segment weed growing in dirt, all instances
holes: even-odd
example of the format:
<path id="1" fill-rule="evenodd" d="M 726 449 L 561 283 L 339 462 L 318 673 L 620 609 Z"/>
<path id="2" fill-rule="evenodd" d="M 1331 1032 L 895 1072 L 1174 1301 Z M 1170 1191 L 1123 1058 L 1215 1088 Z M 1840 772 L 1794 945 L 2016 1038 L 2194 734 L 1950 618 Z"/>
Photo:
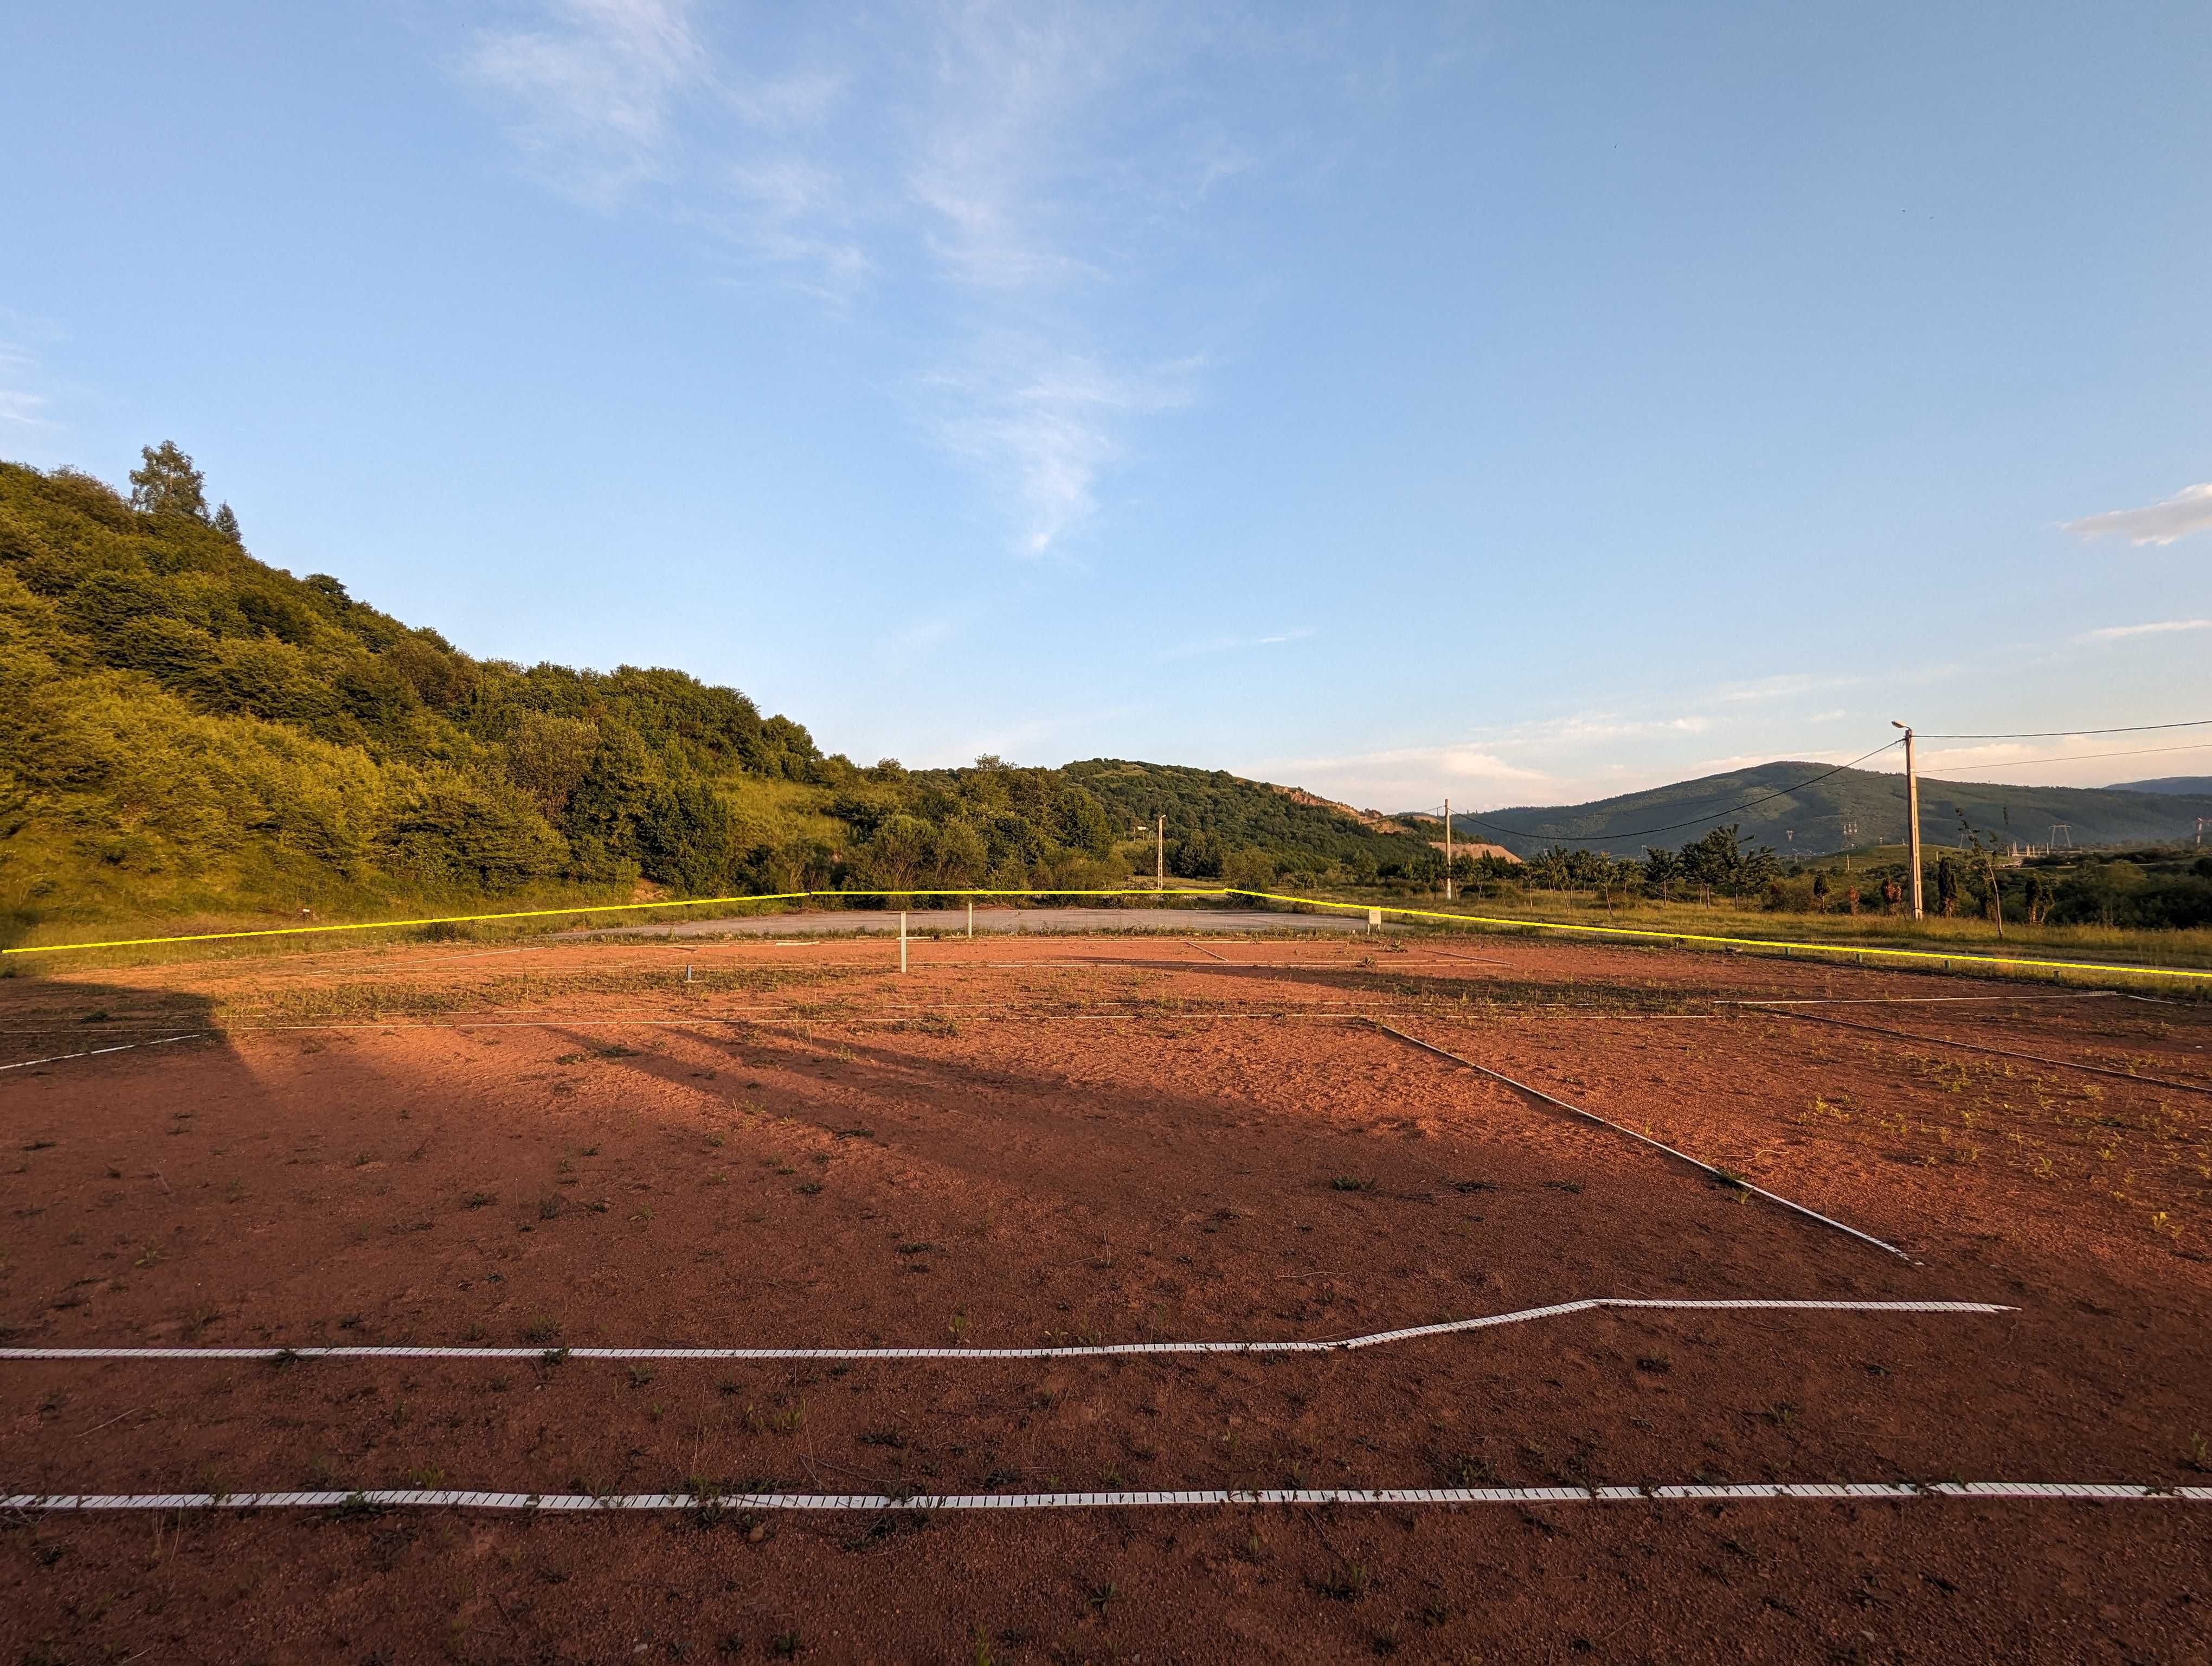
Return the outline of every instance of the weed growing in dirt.
<path id="1" fill-rule="evenodd" d="M 1346 1565 L 1332 1573 L 1314 1578 L 1310 1584 L 1316 1594 L 1332 1600 L 1349 1602 L 1358 1601 L 1366 1594 L 1370 1577 L 1364 1565 L 1354 1563 Z"/>
<path id="2" fill-rule="evenodd" d="M 1341 1192 L 1370 1191 L 1375 1189 L 1376 1183 L 1375 1180 L 1340 1175 L 1332 1178 L 1329 1183 L 1331 1189 Z"/>
<path id="3" fill-rule="evenodd" d="M 1478 1454 L 1462 1454 L 1449 1460 L 1444 1466 L 1448 1483 L 1453 1487 L 1468 1488 L 1497 1486 L 1498 1478 L 1493 1467 L 1486 1458 Z"/>

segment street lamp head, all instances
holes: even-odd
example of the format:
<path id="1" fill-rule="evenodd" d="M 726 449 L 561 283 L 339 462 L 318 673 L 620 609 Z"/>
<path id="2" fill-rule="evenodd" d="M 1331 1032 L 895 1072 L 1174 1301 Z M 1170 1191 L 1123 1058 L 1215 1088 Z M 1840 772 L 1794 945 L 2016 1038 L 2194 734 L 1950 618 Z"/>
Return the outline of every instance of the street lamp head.
<path id="1" fill-rule="evenodd" d="M 1899 721 L 1893 720 L 1893 727 L 1903 729 L 1907 727 Z"/>

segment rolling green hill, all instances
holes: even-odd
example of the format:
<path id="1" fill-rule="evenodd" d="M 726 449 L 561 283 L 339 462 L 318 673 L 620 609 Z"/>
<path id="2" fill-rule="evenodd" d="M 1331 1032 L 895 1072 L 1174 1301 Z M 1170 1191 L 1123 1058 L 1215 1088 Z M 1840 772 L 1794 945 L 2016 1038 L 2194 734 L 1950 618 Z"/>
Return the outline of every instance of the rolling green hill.
<path id="1" fill-rule="evenodd" d="M 2212 775 L 2174 776 L 2129 782 L 2114 783 L 2106 790 L 2212 797 Z"/>
<path id="2" fill-rule="evenodd" d="M 919 770 L 823 754 L 800 724 L 678 671 L 625 666 L 605 672 L 480 659 L 352 597 L 335 577 L 290 575 L 252 557 L 227 505 L 210 514 L 189 458 L 151 448 L 129 499 L 89 475 L 0 463 L 0 938 L 115 920 L 330 916 L 820 889 L 1106 888 L 1152 872 L 1160 818 L 1170 874 L 1244 886 L 1423 888 L 1441 876 L 1434 818 L 1387 818 L 1224 772 L 1112 758 L 1024 769 L 986 757 L 969 769 Z M 1899 837 L 1903 803 L 1899 777 L 1785 762 L 1585 805 L 1455 817 L 1458 836 L 1531 854 L 1559 842 L 1625 854 L 1685 843 L 1725 819 L 1790 855 L 1838 850 L 1851 821 L 1862 845 Z M 1961 810 L 1984 835 L 2043 844 L 2060 821 L 2080 846 L 2185 838 L 2212 799 L 2172 792 L 2056 789 L 1926 781 L 1923 826 L 1931 843 L 1955 841 Z"/>
<path id="3" fill-rule="evenodd" d="M 1581 805 L 1517 807 L 1453 818 L 1457 836 L 1492 840 L 1525 856 L 1559 842 L 1632 856 L 1647 848 L 1675 848 L 1698 837 L 1718 822 L 1733 822 L 1786 856 L 1828 854 L 1852 846 L 1901 842 L 1905 832 L 1904 776 L 1800 762 L 1775 762 Z M 2051 841 L 2054 824 L 2069 830 L 2058 836 L 2076 845 L 2148 845 L 2191 837 L 2198 815 L 2212 815 L 2212 796 L 2112 788 L 2070 788 L 1953 781 L 1923 776 L 1921 781 L 1921 830 L 1925 843 L 1959 844 L 1961 815 L 1985 840 L 2043 846 Z"/>
<path id="4" fill-rule="evenodd" d="M 335 577 L 294 577 L 251 556 L 227 504 L 210 514 L 191 459 L 169 447 L 149 451 L 129 499 L 89 475 L 0 463 L 0 936 L 97 920 L 372 914 L 529 898 L 556 902 L 839 888 L 1115 886 L 1153 866 L 1154 842 L 1134 830 L 1165 814 L 1173 872 L 1265 885 L 1283 871 L 1352 883 L 1411 872 L 1428 860 L 1423 841 L 1227 775 L 1102 760 L 1060 770 L 1005 766 L 922 771 L 823 755 L 802 726 L 675 670 L 621 667 L 610 673 L 477 659 L 352 597 Z"/>

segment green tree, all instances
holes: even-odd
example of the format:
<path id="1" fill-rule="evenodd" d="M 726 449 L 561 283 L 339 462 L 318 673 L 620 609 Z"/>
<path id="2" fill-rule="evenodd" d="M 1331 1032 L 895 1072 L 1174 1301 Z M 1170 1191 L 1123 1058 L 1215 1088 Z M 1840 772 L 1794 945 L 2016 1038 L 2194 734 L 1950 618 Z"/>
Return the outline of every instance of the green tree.
<path id="1" fill-rule="evenodd" d="M 143 467 L 130 472 L 132 507 L 143 512 L 159 514 L 186 514 L 204 520 L 208 518 L 204 476 L 194 465 L 192 459 L 179 449 L 173 441 L 165 441 L 158 447 L 142 447 Z"/>
<path id="2" fill-rule="evenodd" d="M 1054 800 L 1054 830 L 1062 842 L 1092 856 L 1103 856 L 1112 848 L 1113 828 L 1104 807 L 1094 795 L 1079 786 L 1062 787 Z"/>
<path id="3" fill-rule="evenodd" d="M 216 531 L 234 543 L 242 543 L 242 535 L 236 515 L 227 501 L 219 505 L 210 523 Z"/>

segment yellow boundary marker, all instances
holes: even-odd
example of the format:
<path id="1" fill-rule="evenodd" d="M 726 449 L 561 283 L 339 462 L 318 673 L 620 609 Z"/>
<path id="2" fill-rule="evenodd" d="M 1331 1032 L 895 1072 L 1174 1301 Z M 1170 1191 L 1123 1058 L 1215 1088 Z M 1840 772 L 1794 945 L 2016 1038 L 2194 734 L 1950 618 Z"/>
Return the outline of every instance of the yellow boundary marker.
<path id="1" fill-rule="evenodd" d="M 1302 897 L 1225 887 L 1185 887 L 1170 892 L 1147 886 L 1106 889 L 1021 889 L 913 888 L 900 890 L 823 891 L 562 907 L 462 915 L 258 929 L 0 948 L 0 956 L 49 953 L 519 920 L 569 915 L 827 899 L 929 897 L 1242 897 L 1261 901 L 1519 931 L 1532 931 L 1913 961 L 2212 982 L 2212 970 L 2070 961 L 1977 953 L 1747 938 L 1701 933 L 1545 921 Z"/>

